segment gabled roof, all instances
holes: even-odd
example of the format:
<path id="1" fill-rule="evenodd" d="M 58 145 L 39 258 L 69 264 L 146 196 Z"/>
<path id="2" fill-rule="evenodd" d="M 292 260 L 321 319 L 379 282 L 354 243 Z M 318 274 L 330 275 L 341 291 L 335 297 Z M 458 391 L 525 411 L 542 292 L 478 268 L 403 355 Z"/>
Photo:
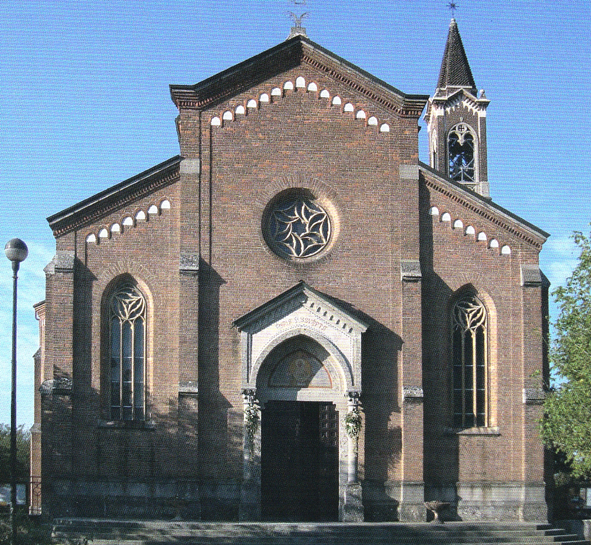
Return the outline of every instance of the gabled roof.
<path id="1" fill-rule="evenodd" d="M 419 162 L 419 170 L 422 174 L 428 187 L 462 204 L 472 211 L 482 216 L 516 236 L 539 249 L 550 235 L 541 229 L 495 203 L 489 198 L 484 197 L 460 183 L 451 180 L 422 162 Z"/>
<path id="2" fill-rule="evenodd" d="M 470 89 L 475 96 L 476 92 L 476 85 L 470 67 L 463 45 L 455 19 L 452 19 L 450 25 L 439 77 L 437 87 L 440 90 L 456 87 L 461 87 Z"/>
<path id="3" fill-rule="evenodd" d="M 301 279 L 296 285 L 263 304 L 234 321 L 233 324 L 240 330 L 244 330 L 257 323 L 264 317 L 275 312 L 280 309 L 286 309 L 293 310 L 292 305 L 299 306 L 304 304 L 306 300 L 310 299 L 321 305 L 325 309 L 339 316 L 341 320 L 340 327 L 347 327 L 362 333 L 367 330 L 368 325 L 345 309 L 340 305 L 325 295 L 312 288 Z"/>
<path id="4" fill-rule="evenodd" d="M 272 77 L 302 64 L 306 64 L 353 88 L 360 93 L 403 116 L 419 117 L 429 95 L 408 95 L 331 52 L 302 35 L 298 35 L 268 50 L 194 85 L 170 85 L 171 97 L 177 108 L 206 109 L 232 97 Z"/>
<path id="5" fill-rule="evenodd" d="M 47 218 L 55 236 L 62 235 L 79 227 L 97 220 L 129 203 L 146 195 L 179 179 L 179 168 L 181 160 L 181 156 L 176 156 L 137 175 L 107 189 Z"/>

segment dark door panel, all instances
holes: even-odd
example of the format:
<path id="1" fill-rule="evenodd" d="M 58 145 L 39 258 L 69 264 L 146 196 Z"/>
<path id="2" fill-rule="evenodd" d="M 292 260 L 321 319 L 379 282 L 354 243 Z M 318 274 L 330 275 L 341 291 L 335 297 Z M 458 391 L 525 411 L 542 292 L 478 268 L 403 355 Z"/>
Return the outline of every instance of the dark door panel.
<path id="1" fill-rule="evenodd" d="M 261 478 L 262 512 L 264 519 L 271 520 L 302 521 L 338 520 L 338 418 L 333 404 L 324 403 L 271 401 L 266 404 L 262 420 L 262 471 Z"/>

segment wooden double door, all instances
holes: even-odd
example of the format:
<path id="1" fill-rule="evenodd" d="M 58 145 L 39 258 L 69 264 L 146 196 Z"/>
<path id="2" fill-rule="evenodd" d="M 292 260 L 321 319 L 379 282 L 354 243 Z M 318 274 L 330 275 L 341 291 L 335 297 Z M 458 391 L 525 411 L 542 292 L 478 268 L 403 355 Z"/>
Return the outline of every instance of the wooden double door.
<path id="1" fill-rule="evenodd" d="M 261 505 L 263 520 L 288 521 L 338 521 L 339 488 L 338 483 L 339 466 L 338 461 L 338 414 L 333 403 L 282 401 L 269 401 L 265 406 L 262 417 L 261 436 Z"/>

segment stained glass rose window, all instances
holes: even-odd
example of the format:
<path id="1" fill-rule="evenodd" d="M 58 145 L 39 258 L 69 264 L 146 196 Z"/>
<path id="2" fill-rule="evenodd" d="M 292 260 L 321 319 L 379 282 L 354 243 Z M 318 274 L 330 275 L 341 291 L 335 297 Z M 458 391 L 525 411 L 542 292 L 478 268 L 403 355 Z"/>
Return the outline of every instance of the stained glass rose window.
<path id="1" fill-rule="evenodd" d="M 278 253 L 291 258 L 305 258 L 314 256 L 323 250 L 330 241 L 331 231 L 331 223 L 329 215 L 319 204 L 308 198 L 302 196 L 280 201 L 271 209 L 268 225 L 268 236 L 272 245 Z"/>

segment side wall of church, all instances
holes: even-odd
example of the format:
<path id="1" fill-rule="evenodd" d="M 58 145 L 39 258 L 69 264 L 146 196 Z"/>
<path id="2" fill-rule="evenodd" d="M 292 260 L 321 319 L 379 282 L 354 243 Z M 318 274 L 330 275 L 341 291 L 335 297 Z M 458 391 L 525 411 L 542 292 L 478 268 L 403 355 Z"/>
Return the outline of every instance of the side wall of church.
<path id="1" fill-rule="evenodd" d="M 544 289 L 542 285 L 523 286 L 522 264 L 538 265 L 538 250 L 532 243 L 444 196 L 425 187 L 422 211 L 422 259 L 424 294 L 425 476 L 427 494 L 438 500 L 444 495 L 450 501 L 463 494 L 467 507 L 458 506 L 462 516 L 488 518 L 502 517 L 543 519 L 546 515 L 544 501 L 544 452 L 535 424 L 541 415 L 538 395 L 548 374 L 544 345 Z M 470 288 L 485 305 L 488 316 L 488 427 L 462 431 L 453 428 L 452 346 L 451 308 L 454 298 L 464 288 Z M 520 497 L 530 494 L 531 507 L 524 507 Z M 430 215 L 431 206 L 437 206 L 438 214 Z"/>
<path id="2" fill-rule="evenodd" d="M 92 224 L 57 239 L 57 256 L 66 254 L 72 258 L 72 269 L 66 272 L 56 269 L 48 274 L 46 295 L 47 341 L 45 379 L 53 378 L 53 389 L 49 388 L 43 397 L 42 434 L 44 445 L 43 471 L 44 500 L 53 512 L 63 515 L 109 515 L 132 514 L 148 511 L 164 498 L 174 497 L 176 490 L 171 490 L 170 479 L 195 479 L 197 452 L 191 441 L 180 442 L 178 431 L 179 259 L 179 184 L 171 185 L 127 206 Z M 119 283 L 131 279 L 146 298 L 147 306 L 146 379 L 147 409 L 146 422 L 116 422 L 111 420 L 109 391 L 110 372 L 107 298 Z M 124 507 L 118 505 L 116 497 L 128 496 Z M 55 387 L 60 379 L 68 388 Z"/>

